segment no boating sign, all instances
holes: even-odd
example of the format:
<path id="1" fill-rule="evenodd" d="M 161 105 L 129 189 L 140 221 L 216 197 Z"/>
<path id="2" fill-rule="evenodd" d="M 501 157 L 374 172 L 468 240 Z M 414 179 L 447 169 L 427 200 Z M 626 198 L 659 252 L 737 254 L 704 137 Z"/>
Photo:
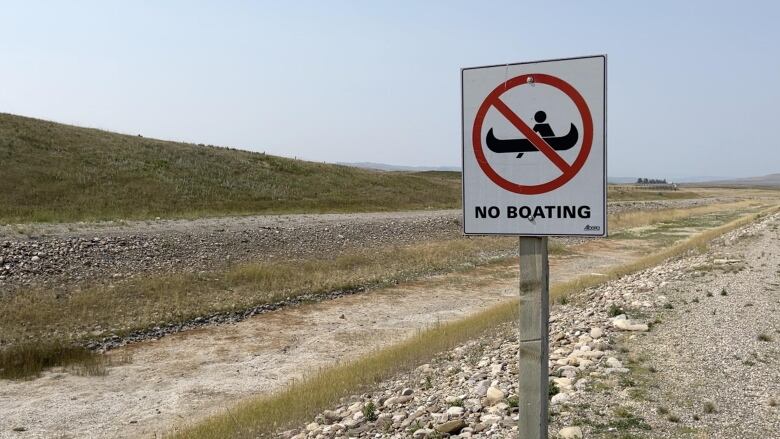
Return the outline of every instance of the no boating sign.
<path id="1" fill-rule="evenodd" d="M 464 233 L 533 236 L 563 235 L 606 236 L 606 55 L 461 69 L 462 97 L 463 193 Z"/>

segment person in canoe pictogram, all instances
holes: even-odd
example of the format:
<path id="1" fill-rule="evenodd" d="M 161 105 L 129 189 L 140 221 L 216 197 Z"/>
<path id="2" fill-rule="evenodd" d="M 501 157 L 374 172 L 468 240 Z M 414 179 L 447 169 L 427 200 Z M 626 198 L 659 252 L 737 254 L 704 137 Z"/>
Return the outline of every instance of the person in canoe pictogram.
<path id="1" fill-rule="evenodd" d="M 550 125 L 545 122 L 547 117 L 545 112 L 540 110 L 536 112 L 534 116 L 535 123 L 533 130 L 539 134 L 551 148 L 557 151 L 561 151 L 570 149 L 577 143 L 578 137 L 578 129 L 571 123 L 569 131 L 565 136 L 556 137 Z M 492 128 L 488 132 L 486 138 L 486 144 L 489 150 L 496 153 L 518 153 L 516 158 L 521 158 L 524 153 L 538 151 L 531 141 L 525 138 L 517 139 L 499 139 L 495 137 Z"/>

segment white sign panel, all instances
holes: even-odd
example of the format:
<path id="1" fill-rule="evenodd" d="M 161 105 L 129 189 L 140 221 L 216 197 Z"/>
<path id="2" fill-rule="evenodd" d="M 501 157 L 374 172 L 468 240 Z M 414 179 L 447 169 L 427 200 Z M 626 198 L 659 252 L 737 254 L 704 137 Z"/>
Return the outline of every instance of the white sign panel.
<path id="1" fill-rule="evenodd" d="M 464 233 L 469 234 L 491 234 L 531 236 L 564 235 L 606 236 L 606 55 L 462 69 L 462 117 Z"/>

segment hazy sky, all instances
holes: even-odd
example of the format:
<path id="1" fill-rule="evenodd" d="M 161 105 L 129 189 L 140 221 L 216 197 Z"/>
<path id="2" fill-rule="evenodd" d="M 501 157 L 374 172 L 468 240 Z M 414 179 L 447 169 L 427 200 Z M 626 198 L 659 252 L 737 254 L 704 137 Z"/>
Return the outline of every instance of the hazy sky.
<path id="1" fill-rule="evenodd" d="M 780 2 L 696 1 L 495 1 L 301 1 L 251 2 L 139 1 L 4 2 L 0 14 L 0 111 L 151 137 L 231 146 L 319 161 L 367 161 L 412 165 L 460 165 L 460 67 L 604 53 L 608 55 L 608 135 L 610 176 L 672 177 L 683 175 L 745 176 L 780 172 L 780 140 L 771 133 L 780 121 Z"/>

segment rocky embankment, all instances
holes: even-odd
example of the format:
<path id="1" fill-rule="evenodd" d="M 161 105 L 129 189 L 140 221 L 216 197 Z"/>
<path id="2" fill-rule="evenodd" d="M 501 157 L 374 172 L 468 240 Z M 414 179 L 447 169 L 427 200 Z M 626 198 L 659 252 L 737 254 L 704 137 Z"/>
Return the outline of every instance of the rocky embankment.
<path id="1" fill-rule="evenodd" d="M 11 225 L 0 226 L 0 294 L 35 285 L 67 289 L 73 285 L 88 282 L 115 282 L 127 277 L 176 271 L 185 272 L 217 270 L 235 263 L 338 254 L 348 248 L 371 248 L 461 237 L 460 212 L 455 210 L 358 214 L 291 215 L 215 218 L 192 220 L 166 220 L 106 223 Z M 724 201 L 712 198 L 708 199 L 609 203 L 610 213 L 638 210 L 690 207 Z"/>
<path id="2" fill-rule="evenodd" d="M 780 231 L 780 213 L 719 238 L 705 254 L 692 254 L 567 297 L 567 303 L 552 306 L 550 333 L 550 435 L 558 438 L 627 437 L 669 437 L 768 438 L 780 431 L 780 312 Z M 344 399 L 343 403 L 322 413 L 306 425 L 279 434 L 286 438 L 508 438 L 516 436 L 518 417 L 517 372 L 518 343 L 512 326 L 507 325 L 492 334 L 470 342 L 410 372 L 376 386 L 374 391 Z"/>

